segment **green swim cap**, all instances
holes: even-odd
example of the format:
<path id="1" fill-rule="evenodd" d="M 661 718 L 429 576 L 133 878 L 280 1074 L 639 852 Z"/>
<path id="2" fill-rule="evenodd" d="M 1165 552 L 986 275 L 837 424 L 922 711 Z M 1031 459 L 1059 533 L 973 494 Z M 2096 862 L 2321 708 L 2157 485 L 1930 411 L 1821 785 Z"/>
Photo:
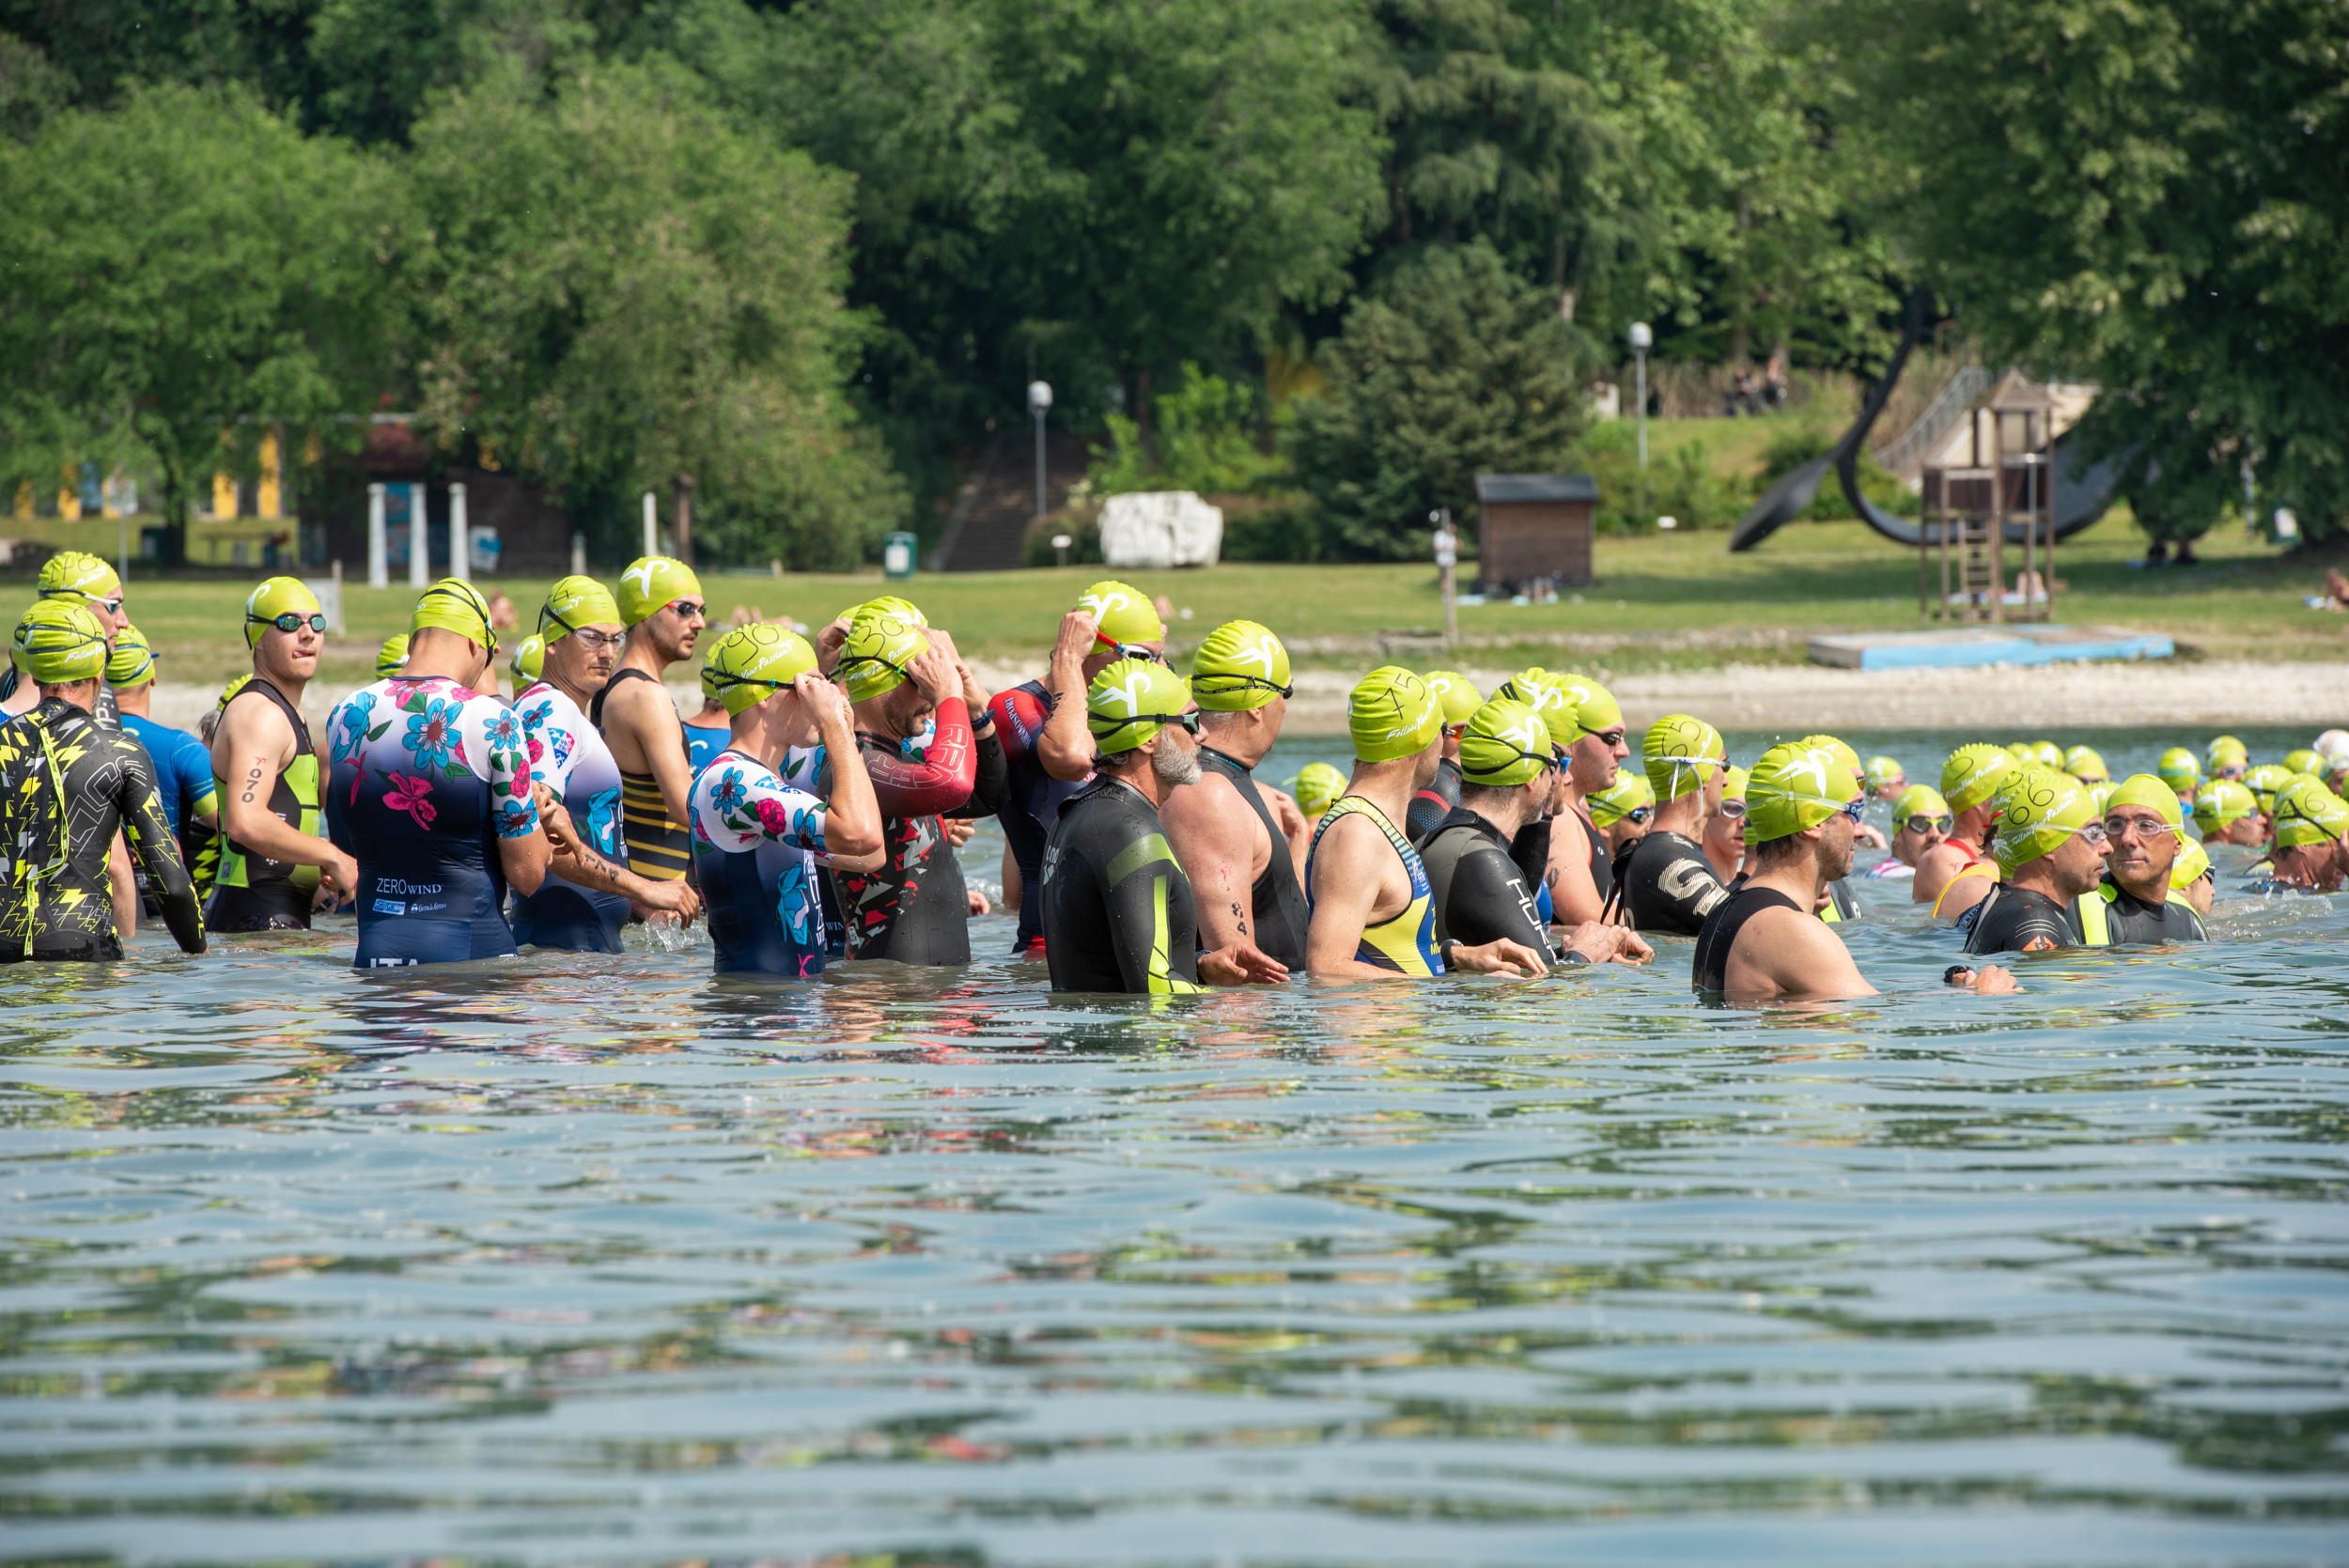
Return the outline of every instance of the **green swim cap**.
<path id="1" fill-rule="evenodd" d="M 1726 766 L 1725 746 L 1719 735 L 1709 723 L 1683 713 L 1659 718 L 1647 731 L 1641 744 L 1642 769 L 1653 799 L 1670 800 L 1699 792 L 1713 774 Z"/>
<path id="2" fill-rule="evenodd" d="M 1483 693 L 1460 673 L 1447 670 L 1429 671 L 1423 677 L 1429 687 L 1436 694 L 1444 715 L 1444 723 L 1448 727 L 1467 724 L 1485 701 Z"/>
<path id="3" fill-rule="evenodd" d="M 2242 782 L 2252 790 L 2263 811 L 2272 810 L 2276 794 L 2292 781 L 2293 771 L 2278 764 L 2264 764 L 2247 769 Z"/>
<path id="4" fill-rule="evenodd" d="M 551 644 L 583 626 L 600 624 L 622 624 L 620 611 L 611 593 L 598 581 L 585 575 L 572 575 L 559 579 L 551 587 L 537 621 L 537 630 L 543 644 Z"/>
<path id="5" fill-rule="evenodd" d="M 2206 770 L 2215 775 L 2226 767 L 2248 764 L 2248 749 L 2240 739 L 2229 735 L 2222 735 L 2213 739 L 2206 750 L 2205 758 Z"/>
<path id="6" fill-rule="evenodd" d="M 510 666 L 519 681 L 534 682 L 542 678 L 545 646 L 542 639 L 535 634 L 522 640 L 514 650 Z"/>
<path id="7" fill-rule="evenodd" d="M 909 600 L 897 596 L 882 596 L 863 602 L 845 612 L 835 619 L 852 626 L 856 621 L 872 615 L 888 614 L 905 620 L 917 627 L 926 629 L 929 625 L 925 614 Z"/>
<path id="8" fill-rule="evenodd" d="M 2105 812 L 2109 799 L 2115 787 L 2108 780 L 2082 781 L 2093 807 L 2100 815 Z"/>
<path id="9" fill-rule="evenodd" d="M 700 677 L 705 698 L 722 703 L 730 716 L 739 716 L 818 666 L 815 651 L 809 644 L 778 624 L 754 623 L 731 629 L 708 650 Z"/>
<path id="10" fill-rule="evenodd" d="M 2097 751 L 2085 745 L 2077 745 L 2063 753 L 2061 763 L 2061 769 L 2086 782 L 2096 782 L 2109 779 L 2109 770 L 2104 759 Z"/>
<path id="11" fill-rule="evenodd" d="M 1360 761 L 1377 763 L 1410 756 L 1433 744 L 1442 729 L 1442 711 L 1433 692 L 1417 674 L 1391 664 L 1375 669 L 1354 688 L 1349 699 L 1349 730 L 1356 756 Z"/>
<path id="12" fill-rule="evenodd" d="M 2006 753 L 2015 761 L 2028 763 L 2034 760 L 2033 747 L 2031 743 L 2019 741 L 2007 744 L 2005 748 Z"/>
<path id="13" fill-rule="evenodd" d="M 301 580 L 288 576 L 274 576 L 264 581 L 249 594 L 245 608 L 244 635 L 249 648 L 257 647 L 263 634 L 279 615 L 288 613 L 308 616 L 319 613 L 321 606 L 308 586 Z"/>
<path id="14" fill-rule="evenodd" d="M 1826 822 L 1860 793 L 1858 779 L 1841 761 L 1832 746 L 1792 741 L 1772 747 L 1757 761 L 1748 780 L 1745 842 L 1750 846 L 1780 840 Z"/>
<path id="15" fill-rule="evenodd" d="M 37 596 L 43 598 L 59 598 L 85 604 L 100 600 L 114 600 L 121 596 L 121 583 L 115 568 L 101 558 L 85 551 L 68 550 L 53 555 L 42 566 L 37 582 Z"/>
<path id="16" fill-rule="evenodd" d="M 2199 842 L 2183 839 L 2170 876 L 2170 887 L 2174 892 L 2182 892 L 2205 876 L 2213 876 L 2213 869 L 2206 851 Z"/>
<path id="17" fill-rule="evenodd" d="M 2185 747 L 2172 747 L 2163 753 L 2156 766 L 2156 776 L 2182 796 L 2200 783 L 2200 767 L 2193 753 Z"/>
<path id="18" fill-rule="evenodd" d="M 1645 807 L 1652 807 L 1656 800 L 1656 791 L 1645 777 L 1640 774 L 1625 771 L 1620 773 L 1616 783 L 1606 790 L 1593 794 L 1586 801 L 1594 826 L 1603 828 L 1622 820 L 1634 811 Z"/>
<path id="19" fill-rule="evenodd" d="M 2011 878 L 2018 868 L 2055 850 L 2078 831 L 2098 819 L 2095 808 L 2082 784 L 2055 770 L 2035 766 L 2024 768 L 2001 794 L 2002 804 L 1992 848 L 1994 857 L 2004 875 Z"/>
<path id="20" fill-rule="evenodd" d="M 681 597 L 702 597 L 703 589 L 693 569 L 671 557 L 646 556 L 634 561 L 622 572 L 616 598 L 617 617 L 625 627 L 632 628 Z"/>
<path id="21" fill-rule="evenodd" d="M 1086 587 L 1076 607 L 1089 612 L 1096 623 L 1096 651 L 1116 644 L 1163 644 L 1167 632 L 1151 598 L 1140 589 L 1118 580 L 1104 580 Z"/>
<path id="22" fill-rule="evenodd" d="M 2041 740 L 2030 744 L 2031 760 L 2050 770 L 2064 771 L 2064 750 L 2052 740 Z"/>
<path id="23" fill-rule="evenodd" d="M 386 679 L 396 675 L 408 664 L 410 654 L 408 633 L 399 633 L 386 639 L 379 650 L 375 663 L 375 673 L 378 679 Z M 531 644 L 537 644 L 538 639 L 529 639 Z"/>
<path id="24" fill-rule="evenodd" d="M 1287 695 L 1291 686 L 1291 663 L 1283 644 L 1269 629 L 1253 621 L 1236 620 L 1216 628 L 1201 645 L 1194 660 L 1190 686 L 1199 707 L 1210 711 L 1250 711 L 1266 706 L 1276 698 Z"/>
<path id="25" fill-rule="evenodd" d="M 1872 792 L 1905 779 L 1905 768 L 1898 760 L 1888 755 L 1879 754 L 1867 759 L 1863 773 L 1863 783 Z"/>
<path id="26" fill-rule="evenodd" d="M 1749 769 L 1732 765 L 1725 769 L 1722 796 L 1723 800 L 1734 800 L 1743 801 L 1746 798 L 1750 776 Z"/>
<path id="27" fill-rule="evenodd" d="M 1909 785 L 1894 801 L 1891 814 L 1896 831 L 1910 815 L 1922 815 L 1931 816 L 1954 815 L 1940 793 L 1928 784 Z"/>
<path id="28" fill-rule="evenodd" d="M 2155 775 L 2136 774 L 2113 786 L 2101 807 L 2106 814 L 2125 806 L 2140 807 L 2154 814 L 2173 830 L 2183 830 L 2183 817 L 2176 794 L 2168 784 Z"/>
<path id="29" fill-rule="evenodd" d="M 1345 791 L 1348 781 L 1346 775 L 1329 764 L 1316 762 L 1305 765 L 1292 783 L 1293 792 L 1303 814 L 1309 817 L 1317 816 Z"/>
<path id="30" fill-rule="evenodd" d="M 2259 810 L 2258 800 L 2249 788 L 2239 781 L 2217 780 L 2201 790 L 2193 807 L 2194 818 L 2206 833 L 2222 829 Z"/>
<path id="31" fill-rule="evenodd" d="M 255 678 L 251 671 L 234 676 L 226 683 L 216 701 L 215 712 L 224 712 L 232 700 Z"/>
<path id="32" fill-rule="evenodd" d="M 2349 802 L 2344 802 L 2319 783 L 2303 780 L 2279 792 L 2274 804 L 2274 838 L 2277 848 L 2328 843 L 2349 832 Z"/>
<path id="33" fill-rule="evenodd" d="M 1836 737 L 1822 734 L 1804 737 L 1799 744 L 1827 750 L 1834 753 L 1839 763 L 1851 773 L 1856 783 L 1863 780 L 1864 770 L 1856 750 Z"/>
<path id="34" fill-rule="evenodd" d="M 424 592 L 411 615 L 410 637 L 428 628 L 449 630 L 494 653 L 498 644 L 486 598 L 470 582 L 453 577 L 443 578 Z"/>
<path id="35" fill-rule="evenodd" d="M 1542 667 L 1530 667 L 1512 675 L 1495 693 L 1525 704 L 1543 719 L 1556 748 L 1562 752 L 1577 738 L 1574 704 L 1556 675 Z"/>
<path id="36" fill-rule="evenodd" d="M 852 623 L 833 672 L 852 703 L 860 703 L 886 694 L 905 682 L 910 664 L 930 650 L 930 641 L 922 626 L 898 614 L 885 612 L 862 614 Z"/>
<path id="37" fill-rule="evenodd" d="M 1577 673 L 1564 673 L 1554 677 L 1573 708 L 1576 739 L 1581 735 L 1595 735 L 1624 725 L 1624 720 L 1619 705 L 1608 690 L 1592 677 Z"/>
<path id="38" fill-rule="evenodd" d="M 1459 764 L 1464 783 L 1486 787 L 1511 787 L 1527 784 L 1557 765 L 1547 725 L 1530 706 L 1510 697 L 1497 696 L 1473 710 L 1461 739 Z"/>
<path id="39" fill-rule="evenodd" d="M 2283 760 L 2283 766 L 2295 772 L 2321 778 L 2326 769 L 2328 759 L 2321 753 L 2311 748 L 2302 748 L 2288 753 Z"/>
<path id="40" fill-rule="evenodd" d="M 157 678 L 156 657 L 145 637 L 136 628 L 127 626 L 115 634 L 115 649 L 105 663 L 104 675 L 108 683 L 118 691 L 148 683 Z"/>
<path id="41" fill-rule="evenodd" d="M 81 597 L 61 595 L 37 601 L 15 627 L 12 644 L 16 662 L 39 685 L 58 686 L 71 685 L 99 677 L 109 660 L 105 642 L 109 631 Z"/>
<path id="42" fill-rule="evenodd" d="M 1132 751 L 1151 740 L 1191 706 L 1191 695 L 1184 678 L 1159 660 L 1128 656 L 1113 661 L 1094 677 L 1087 691 L 1088 727 L 1101 754 L 1113 755 Z"/>
<path id="43" fill-rule="evenodd" d="M 1946 759 L 1940 777 L 1940 791 L 1955 813 L 1962 814 L 1990 800 L 2015 770 L 2015 761 L 2007 752 L 1991 744 L 1977 742 L 1959 747 Z"/>

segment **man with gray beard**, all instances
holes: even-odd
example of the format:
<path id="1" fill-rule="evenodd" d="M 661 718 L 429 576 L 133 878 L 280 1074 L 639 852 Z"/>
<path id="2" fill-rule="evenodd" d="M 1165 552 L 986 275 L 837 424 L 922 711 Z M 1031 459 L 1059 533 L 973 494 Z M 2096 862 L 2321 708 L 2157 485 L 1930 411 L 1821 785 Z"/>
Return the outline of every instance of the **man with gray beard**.
<path id="1" fill-rule="evenodd" d="M 1040 881 L 1046 955 L 1053 991 L 1182 994 L 1214 985 L 1282 982 L 1289 971 L 1243 937 L 1216 951 L 1197 952 L 1196 905 L 1190 882 L 1165 836 L 1158 809 L 1172 790 L 1200 781 L 1197 709 L 1183 677 L 1155 660 L 1128 657 L 1114 661 L 1096 675 L 1087 691 L 1087 722 L 1097 752 L 1094 781 L 1063 804 L 1044 854 Z"/>

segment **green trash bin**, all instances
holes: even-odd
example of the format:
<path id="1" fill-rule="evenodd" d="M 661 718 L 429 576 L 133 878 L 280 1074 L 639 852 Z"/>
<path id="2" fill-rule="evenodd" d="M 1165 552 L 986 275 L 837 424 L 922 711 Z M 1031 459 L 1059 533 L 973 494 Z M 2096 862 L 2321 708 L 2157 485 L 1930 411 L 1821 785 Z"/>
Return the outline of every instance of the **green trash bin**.
<path id="1" fill-rule="evenodd" d="M 885 536 L 882 555 L 885 578 L 895 580 L 910 579 L 915 575 L 918 556 L 918 536 L 910 532 L 892 532 Z"/>

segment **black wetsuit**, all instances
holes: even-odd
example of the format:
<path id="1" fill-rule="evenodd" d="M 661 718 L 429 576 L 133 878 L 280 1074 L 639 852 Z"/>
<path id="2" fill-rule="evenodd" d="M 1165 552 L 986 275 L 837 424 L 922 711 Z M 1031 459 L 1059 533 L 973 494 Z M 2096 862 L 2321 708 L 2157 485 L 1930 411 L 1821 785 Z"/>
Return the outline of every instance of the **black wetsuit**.
<path id="1" fill-rule="evenodd" d="M 996 694 L 988 706 L 996 721 L 994 732 L 1005 758 L 1006 796 L 998 816 L 1021 879 L 1014 954 L 1032 954 L 1040 950 L 1043 941 L 1040 890 L 1042 858 L 1060 810 L 1087 782 L 1060 780 L 1044 769 L 1037 747 L 1055 705 L 1053 695 L 1041 681 L 1031 680 Z"/>
<path id="2" fill-rule="evenodd" d="M 274 861 L 247 848 L 226 832 L 227 804 L 233 782 L 216 780 L 221 807 L 221 852 L 205 917 L 216 933 L 309 928 L 314 897 L 321 878 L 321 867 L 311 863 Z M 278 773 L 267 804 L 268 812 L 300 833 L 317 835 L 322 820 L 320 769 L 313 741 L 297 706 L 267 680 L 256 675 L 231 703 L 254 692 L 276 706 L 292 726 L 296 748 L 292 759 Z"/>
<path id="3" fill-rule="evenodd" d="M 126 833 L 134 862 L 157 897 L 164 922 L 184 952 L 201 953 L 206 944 L 200 909 L 163 805 L 146 749 L 118 726 L 105 727 L 79 706 L 54 696 L 0 725 L 0 852 L 6 855 L 7 881 L 0 893 L 0 962 L 120 959 L 108 863 L 117 831 Z"/>
<path id="4" fill-rule="evenodd" d="M 1590 873 L 1597 894 L 1604 906 L 1612 896 L 1616 884 L 1614 875 L 1611 850 L 1605 835 L 1594 823 L 1587 810 L 1579 806 L 1573 808 L 1584 830 L 1588 846 Z"/>
<path id="5" fill-rule="evenodd" d="M 1448 819 L 1450 814 L 1459 805 L 1462 773 L 1456 759 L 1446 757 L 1439 759 L 1436 774 L 1427 786 L 1415 792 L 1407 808 L 1405 826 L 1406 837 L 1416 846 L 1421 845 Z"/>
<path id="6" fill-rule="evenodd" d="M 1828 883 L 1825 890 L 1830 898 L 1827 908 L 1820 911 L 1820 918 L 1830 924 L 1855 921 L 1860 917 L 1860 912 L 1847 877 L 1840 877 Z"/>
<path id="7" fill-rule="evenodd" d="M 1198 990 L 1196 909 L 1190 886 L 1166 838 L 1157 810 L 1137 789 L 1112 779 L 1098 778 L 1062 805 L 1041 865 L 1042 919 L 1051 990 L 1173 994 Z"/>
<path id="8" fill-rule="evenodd" d="M 1511 844 L 1491 823 L 1468 806 L 1455 806 L 1420 844 L 1422 858 L 1432 889 L 1437 939 L 1475 946 L 1501 939 L 1517 941 L 1548 957 L 1554 955 L 1539 913 L 1534 891 L 1512 854 Z"/>
<path id="9" fill-rule="evenodd" d="M 1781 908 L 1803 913 L 1801 906 L 1780 891 L 1750 885 L 1741 885 L 1715 908 L 1699 933 L 1692 958 L 1691 986 L 1700 992 L 1718 993 L 1725 990 L 1726 969 L 1744 924 L 1766 909 Z"/>
<path id="10" fill-rule="evenodd" d="M 2075 940 L 2083 945 L 2161 944 L 2208 941 L 2208 935 L 2198 914 L 2179 893 L 2159 905 L 2150 904 L 2117 885 L 2108 873 L 2096 890 L 2075 900 L 2069 914 Z"/>
<path id="11" fill-rule="evenodd" d="M 1305 968 L 1309 912 L 1287 841 L 1278 828 L 1254 784 L 1252 769 L 1202 744 L 1196 753 L 1203 769 L 1225 776 L 1253 811 L 1269 837 L 1269 852 L 1265 871 L 1256 877 L 1251 887 L 1252 939 L 1260 950 L 1295 972 Z"/>
<path id="12" fill-rule="evenodd" d="M 1730 895 L 1698 842 L 1675 831 L 1656 830 L 1637 841 L 1624 874 L 1625 903 L 1635 929 L 1643 932 L 1695 936 L 1702 930 L 1709 914 Z"/>
<path id="13" fill-rule="evenodd" d="M 2043 948 L 2078 945 L 2066 907 L 2039 892 L 2002 882 L 1959 921 L 1969 929 L 1964 952 L 1976 955 L 2031 950 L 2034 943 Z"/>

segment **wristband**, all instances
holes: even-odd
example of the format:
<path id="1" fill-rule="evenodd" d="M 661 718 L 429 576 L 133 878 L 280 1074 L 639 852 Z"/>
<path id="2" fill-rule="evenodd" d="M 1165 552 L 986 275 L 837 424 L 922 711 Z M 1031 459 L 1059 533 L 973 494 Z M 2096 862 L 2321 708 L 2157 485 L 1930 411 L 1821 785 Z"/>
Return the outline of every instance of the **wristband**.
<path id="1" fill-rule="evenodd" d="M 1563 956 L 1563 961 L 1566 963 L 1587 966 L 1592 962 L 1587 956 L 1579 951 L 1570 949 Z"/>
<path id="2" fill-rule="evenodd" d="M 1446 939 L 1439 943 L 1439 954 L 1447 970 L 1451 970 L 1455 967 L 1455 951 L 1461 945 L 1456 939 Z"/>
<path id="3" fill-rule="evenodd" d="M 1943 980 L 1944 985 L 1955 985 L 1961 975 L 1971 973 L 1971 967 L 1963 963 L 1954 963 L 1945 970 Z"/>

